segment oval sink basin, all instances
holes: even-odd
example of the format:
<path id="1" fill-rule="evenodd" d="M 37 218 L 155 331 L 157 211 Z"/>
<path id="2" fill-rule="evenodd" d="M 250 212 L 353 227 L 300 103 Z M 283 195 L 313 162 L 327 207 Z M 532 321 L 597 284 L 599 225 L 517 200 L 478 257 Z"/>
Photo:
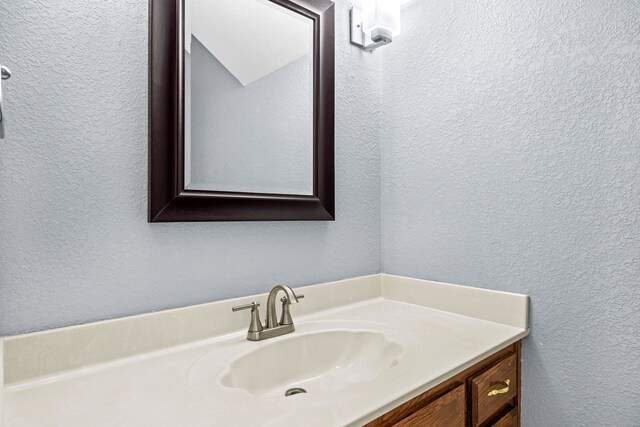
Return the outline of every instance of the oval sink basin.
<path id="1" fill-rule="evenodd" d="M 384 334 L 372 331 L 356 330 L 331 330 L 300 334 L 293 334 L 262 346 L 233 360 L 227 367 L 220 378 L 220 383 L 227 387 L 242 389 L 257 397 L 285 397 L 285 392 L 293 388 L 301 388 L 310 393 L 317 391 L 336 391 L 353 384 L 370 381 L 397 364 L 397 359 L 404 349 L 399 343 L 388 339 Z"/>

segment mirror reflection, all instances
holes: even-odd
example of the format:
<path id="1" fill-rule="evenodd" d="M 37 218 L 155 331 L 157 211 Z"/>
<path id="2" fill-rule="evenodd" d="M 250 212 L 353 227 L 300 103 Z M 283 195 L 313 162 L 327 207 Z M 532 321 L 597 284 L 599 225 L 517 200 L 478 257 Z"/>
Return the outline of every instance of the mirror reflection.
<path id="1" fill-rule="evenodd" d="M 284 7 L 267 0 L 184 0 L 185 154 L 185 188 L 192 190 L 311 195 L 313 189 L 313 21 Z"/>

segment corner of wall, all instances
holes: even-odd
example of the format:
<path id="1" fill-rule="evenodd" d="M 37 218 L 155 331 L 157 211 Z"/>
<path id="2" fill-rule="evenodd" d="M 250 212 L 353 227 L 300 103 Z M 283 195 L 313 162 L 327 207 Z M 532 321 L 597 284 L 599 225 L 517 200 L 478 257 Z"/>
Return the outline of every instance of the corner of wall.
<path id="1" fill-rule="evenodd" d="M 383 60 L 384 56 L 381 53 L 378 63 L 378 82 L 377 101 L 378 117 L 376 133 L 377 138 L 378 166 L 378 209 L 379 213 L 378 234 L 378 273 L 383 273 L 383 228 L 382 193 L 383 186 L 382 169 L 383 160 L 382 139 L 383 121 L 384 117 L 383 112 L 381 107 L 382 103 L 383 77 Z M 381 289 L 383 281 L 382 275 L 380 275 L 380 283 Z"/>
<path id="2" fill-rule="evenodd" d="M 3 358 L 4 350 L 4 340 L 0 339 L 0 427 L 4 427 L 4 356 Z"/>

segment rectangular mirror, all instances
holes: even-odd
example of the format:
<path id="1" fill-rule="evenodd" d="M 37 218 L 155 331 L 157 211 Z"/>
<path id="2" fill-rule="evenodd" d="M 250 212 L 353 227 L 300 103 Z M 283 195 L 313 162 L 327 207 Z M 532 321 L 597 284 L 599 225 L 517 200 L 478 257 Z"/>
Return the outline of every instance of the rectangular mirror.
<path id="1" fill-rule="evenodd" d="M 334 220 L 333 124 L 334 120 L 334 64 L 333 3 L 328 0 L 150 0 L 150 140 L 149 221 Z"/>
<path id="2" fill-rule="evenodd" d="M 185 188 L 195 190 L 281 194 L 313 195 L 313 20 L 267 0 L 185 0 L 185 44 L 184 48 L 185 112 Z"/>

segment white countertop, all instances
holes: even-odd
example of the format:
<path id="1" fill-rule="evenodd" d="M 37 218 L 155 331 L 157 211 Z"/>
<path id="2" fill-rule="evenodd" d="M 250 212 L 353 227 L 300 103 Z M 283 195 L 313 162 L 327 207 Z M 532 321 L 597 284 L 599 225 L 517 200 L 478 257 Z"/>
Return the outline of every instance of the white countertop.
<path id="1" fill-rule="evenodd" d="M 256 397 L 243 390 L 223 386 L 216 380 L 229 361 L 248 351 L 288 338 L 293 334 L 258 342 L 246 341 L 246 331 L 240 331 L 78 367 L 5 384 L 4 408 L 5 427 L 168 426 L 327 426 L 362 425 L 409 399 L 433 387 L 528 334 L 527 324 L 505 324 L 423 306 L 416 292 L 431 292 L 431 299 L 444 301 L 441 290 L 460 292 L 466 287 L 436 288 L 451 285 L 387 276 L 387 287 L 394 286 L 393 292 L 381 290 L 381 295 L 330 309 L 304 314 L 293 313 L 297 335 L 328 328 L 375 330 L 392 337 L 399 336 L 409 344 L 404 351 L 402 363 L 390 368 L 373 380 L 342 390 L 320 391 L 286 397 Z M 514 297 L 513 310 L 527 308 L 526 296 L 497 293 L 498 298 Z M 415 304 L 393 300 L 406 291 Z M 484 296 L 474 300 L 480 304 L 492 291 L 479 290 Z M 302 291 L 308 297 L 297 306 L 304 304 L 315 293 Z M 526 321 L 526 312 L 515 316 Z M 199 362 L 206 359 L 208 372 Z M 465 288 L 477 293 L 476 288 Z"/>

